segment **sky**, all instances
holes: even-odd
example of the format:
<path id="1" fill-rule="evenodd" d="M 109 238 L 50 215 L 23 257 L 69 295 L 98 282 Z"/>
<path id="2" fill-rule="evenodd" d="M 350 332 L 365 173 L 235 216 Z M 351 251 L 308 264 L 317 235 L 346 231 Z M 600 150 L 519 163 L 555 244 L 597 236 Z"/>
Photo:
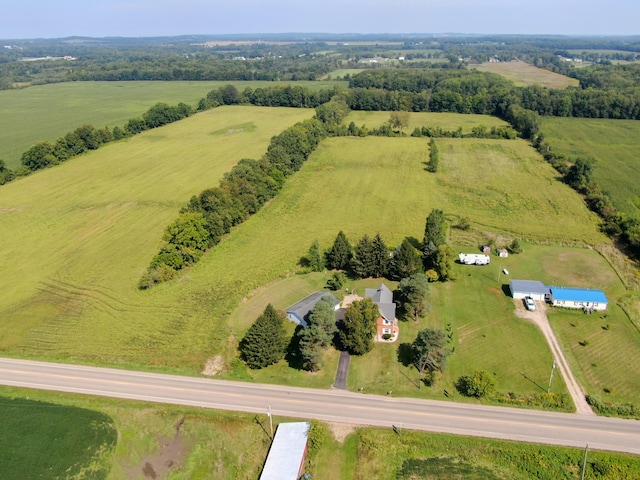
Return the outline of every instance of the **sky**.
<path id="1" fill-rule="evenodd" d="M 201 34 L 264 33 L 464 33 L 594 35 L 640 35 L 640 0 L 343 0 L 15 0 L 0 6 L 0 39 L 55 38 L 71 36 L 88 36 L 92 37 L 119 36 L 133 37 Z"/>

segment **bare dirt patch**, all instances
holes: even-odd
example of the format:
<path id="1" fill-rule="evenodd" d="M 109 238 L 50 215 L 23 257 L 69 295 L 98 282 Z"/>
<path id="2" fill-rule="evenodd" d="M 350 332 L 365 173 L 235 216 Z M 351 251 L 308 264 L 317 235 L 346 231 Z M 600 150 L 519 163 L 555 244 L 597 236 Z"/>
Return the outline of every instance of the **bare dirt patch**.
<path id="1" fill-rule="evenodd" d="M 159 450 L 154 453 L 143 458 L 139 464 L 131 470 L 128 476 L 130 480 L 138 479 L 142 478 L 146 479 L 161 480 L 167 477 L 171 470 L 177 467 L 186 454 L 186 447 L 183 442 L 183 438 L 180 430 L 184 422 L 184 417 L 176 426 L 176 432 L 173 438 L 163 437 L 158 437 Z"/>
<path id="2" fill-rule="evenodd" d="M 224 360 L 221 355 L 216 355 L 216 356 L 209 358 L 206 363 L 201 373 L 207 376 L 214 376 L 221 372 L 224 368 Z"/>
<path id="3" fill-rule="evenodd" d="M 352 424 L 328 422 L 329 429 L 330 429 L 335 439 L 340 443 L 344 443 L 345 439 L 356 430 L 356 426 Z"/>

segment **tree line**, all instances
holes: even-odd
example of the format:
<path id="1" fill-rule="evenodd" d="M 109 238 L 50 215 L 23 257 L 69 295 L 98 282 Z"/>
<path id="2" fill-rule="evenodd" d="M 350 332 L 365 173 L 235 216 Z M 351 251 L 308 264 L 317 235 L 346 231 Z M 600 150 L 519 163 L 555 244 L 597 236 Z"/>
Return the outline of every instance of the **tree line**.
<path id="1" fill-rule="evenodd" d="M 174 277 L 178 271 L 197 262 L 207 249 L 217 244 L 226 233 L 258 211 L 260 207 L 279 192 L 287 178 L 299 170 L 317 146 L 349 113 L 343 99 L 336 97 L 317 110 L 314 118 L 298 123 L 272 138 L 266 152 L 260 160 L 244 159 L 239 162 L 222 178 L 218 187 L 210 188 L 191 198 L 176 220 L 166 228 L 163 238 L 164 243 L 159 252 L 152 260 L 148 269 L 139 282 L 139 287 L 145 289 Z"/>
<path id="2" fill-rule="evenodd" d="M 59 164 L 88 151 L 96 150 L 105 144 L 140 133 L 147 130 L 178 121 L 191 115 L 193 111 L 191 107 L 183 103 L 173 106 L 163 103 L 158 103 L 153 106 L 139 118 L 130 119 L 123 128 L 116 126 L 111 130 L 107 127 L 96 128 L 92 125 L 84 125 L 73 130 L 53 141 L 41 141 L 31 147 L 21 155 L 21 167 L 17 171 L 13 171 L 7 167 L 4 161 L 0 160 L 0 185 L 19 177 L 28 175 L 35 171 Z"/>

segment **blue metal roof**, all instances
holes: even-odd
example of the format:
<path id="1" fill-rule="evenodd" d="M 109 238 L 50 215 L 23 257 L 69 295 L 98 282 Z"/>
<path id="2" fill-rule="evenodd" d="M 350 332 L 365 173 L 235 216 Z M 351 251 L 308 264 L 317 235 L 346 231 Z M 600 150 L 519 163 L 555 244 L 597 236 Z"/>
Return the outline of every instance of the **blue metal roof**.
<path id="1" fill-rule="evenodd" d="M 578 288 L 562 287 L 550 286 L 549 288 L 554 299 L 555 300 L 601 303 L 609 303 L 604 292 L 599 290 Z"/>

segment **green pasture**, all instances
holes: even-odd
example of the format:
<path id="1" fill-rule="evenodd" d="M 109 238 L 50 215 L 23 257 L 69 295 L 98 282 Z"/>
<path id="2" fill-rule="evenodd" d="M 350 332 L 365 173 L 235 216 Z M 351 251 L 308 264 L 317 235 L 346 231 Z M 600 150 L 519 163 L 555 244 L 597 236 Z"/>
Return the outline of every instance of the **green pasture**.
<path id="1" fill-rule="evenodd" d="M 0 436 L 0 478 L 18 478 L 27 480 L 45 478 L 105 479 L 110 468 L 110 459 L 117 442 L 117 433 L 112 420 L 108 415 L 89 409 L 34 400 L 24 396 L 15 398 L 4 393 L 4 389 L 0 389 L 0 422 L 2 429 Z"/>
<path id="2" fill-rule="evenodd" d="M 409 125 L 403 131 L 409 135 L 415 128 L 424 126 L 439 127 L 445 130 L 455 131 L 460 127 L 462 127 L 463 134 L 470 134 L 473 127 L 483 125 L 489 128 L 496 126 L 505 126 L 509 124 L 496 117 L 485 115 L 470 114 L 466 115 L 450 113 L 419 112 L 421 113 L 411 113 L 409 120 Z M 377 128 L 389 121 L 390 116 L 390 112 L 365 111 L 352 111 L 343 123 L 348 124 L 352 121 L 358 126 L 364 125 L 368 128 Z"/>
<path id="3" fill-rule="evenodd" d="M 8 420 L 11 425 L 0 433 L 2 467 L 10 467 L 2 478 L 36 478 L 103 478 L 107 480 L 134 478 L 199 479 L 258 479 L 270 445 L 268 419 L 266 415 L 245 414 L 59 393 L 1 387 L 0 398 L 9 414 L 38 408 L 33 420 L 21 421 L 29 414 Z M 584 451 L 579 449 L 413 431 L 400 428 L 397 432 L 387 428 L 356 428 L 350 425 L 318 423 L 314 426 L 320 431 L 318 448 L 309 452 L 304 468 L 312 477 L 348 480 L 370 478 L 396 478 L 402 480 L 445 479 L 540 479 L 579 478 Z M 640 467 L 639 456 L 590 450 L 586 478 L 616 480 L 637 478 Z M 65 472 L 55 475 L 53 469 L 37 475 L 36 469 L 52 461 L 92 454 L 96 431 L 101 431 L 101 426 L 109 426 L 109 447 L 97 451 L 94 463 L 74 477 Z M 72 444 L 61 434 L 88 432 L 88 440 L 79 445 Z M 31 442 L 19 452 L 32 451 L 34 457 L 8 456 L 23 439 Z M 70 451 L 61 451 L 49 458 L 56 443 L 68 446 Z M 274 416 L 274 429 L 281 422 L 300 420 Z M 57 436 L 54 443 L 48 433 Z"/>
<path id="4" fill-rule="evenodd" d="M 239 89 L 264 87 L 292 83 L 259 81 L 199 82 L 132 81 L 128 82 L 81 82 L 61 83 L 11 90 L 0 91 L 0 159 L 4 159 L 11 168 L 18 167 L 22 153 L 38 141 L 47 140 L 51 141 L 84 124 L 91 124 L 98 128 L 105 126 L 123 126 L 129 119 L 140 116 L 157 101 L 172 104 L 183 102 L 193 106 L 211 90 L 231 83 Z M 322 82 L 302 81 L 293 83 L 312 89 L 329 88 L 336 84 L 347 84 L 340 82 Z"/>
<path id="5" fill-rule="evenodd" d="M 542 130 L 546 140 L 556 153 L 560 153 L 570 156 L 590 156 L 597 160 L 594 170 L 594 179 L 609 195 L 617 208 L 629 214 L 640 215 L 640 174 L 637 167 L 638 152 L 640 148 L 640 122 L 631 120 L 585 119 L 550 117 L 543 117 Z"/>
<path id="6" fill-rule="evenodd" d="M 480 71 L 498 74 L 503 76 L 514 83 L 515 85 L 522 86 L 538 85 L 549 88 L 558 89 L 563 89 L 570 86 L 578 86 L 580 81 L 548 70 L 539 68 L 522 61 L 505 62 L 493 63 L 487 62 L 477 65 L 470 66 Z"/>
<path id="7" fill-rule="evenodd" d="M 202 354 L 211 348 L 216 330 L 209 304 L 201 302 L 200 291 L 192 286 L 187 275 L 177 282 L 146 292 L 136 289 L 139 279 L 160 246 L 163 232 L 191 196 L 206 188 L 217 186 L 220 177 L 242 158 L 259 158 L 265 151 L 270 138 L 296 122 L 312 116 L 314 110 L 258 107 L 221 107 L 194 116 L 172 125 L 149 131 L 6 185 L 0 191 L 0 231 L 4 232 L 0 250 L 0 318 L 0 351 L 42 356 L 68 357 L 107 362 L 127 361 L 147 365 L 204 365 Z M 198 288 L 207 290 L 218 288 L 209 272 Z"/>

